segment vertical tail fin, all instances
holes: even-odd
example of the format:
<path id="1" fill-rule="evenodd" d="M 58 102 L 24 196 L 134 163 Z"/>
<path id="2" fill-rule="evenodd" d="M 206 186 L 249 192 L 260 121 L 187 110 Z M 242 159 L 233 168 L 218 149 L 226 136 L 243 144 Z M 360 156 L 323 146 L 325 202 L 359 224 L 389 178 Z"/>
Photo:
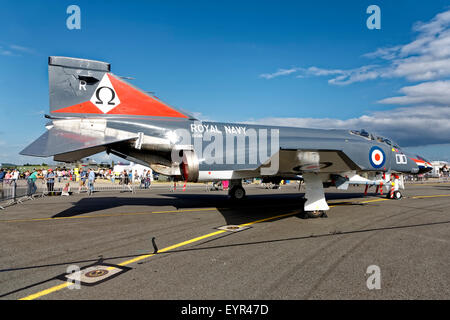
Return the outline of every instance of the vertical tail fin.
<path id="1" fill-rule="evenodd" d="M 80 114 L 89 115 L 131 115 L 160 117 L 190 118 L 190 115 L 174 108 L 132 86 L 110 72 L 110 64 L 104 62 L 82 59 L 63 57 L 49 57 L 50 114 L 62 114 L 75 115 Z"/>

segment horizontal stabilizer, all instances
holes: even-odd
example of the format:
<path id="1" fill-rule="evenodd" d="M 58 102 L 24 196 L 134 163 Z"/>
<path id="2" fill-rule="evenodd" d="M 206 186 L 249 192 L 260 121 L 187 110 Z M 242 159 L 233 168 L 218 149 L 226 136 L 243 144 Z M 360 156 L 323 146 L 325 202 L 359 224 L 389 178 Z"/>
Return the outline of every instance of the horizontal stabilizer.
<path id="1" fill-rule="evenodd" d="M 22 155 L 44 157 L 55 156 L 55 160 L 66 161 L 75 161 L 87 156 L 101 152 L 106 150 L 108 145 L 120 142 L 135 140 L 138 136 L 120 140 L 115 137 L 110 137 L 102 135 L 95 136 L 93 135 L 87 136 L 65 131 L 64 130 L 52 128 L 42 135 L 36 140 L 19 153 Z M 67 155 L 67 157 L 61 156 L 63 155 Z"/>

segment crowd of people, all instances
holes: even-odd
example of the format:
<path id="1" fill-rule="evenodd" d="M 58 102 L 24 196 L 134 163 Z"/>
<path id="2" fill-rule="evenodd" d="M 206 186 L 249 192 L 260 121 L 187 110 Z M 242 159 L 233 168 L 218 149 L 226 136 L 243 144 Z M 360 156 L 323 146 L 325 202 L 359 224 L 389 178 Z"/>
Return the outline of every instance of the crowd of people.
<path id="1" fill-rule="evenodd" d="M 81 168 L 70 169 L 62 168 L 34 169 L 21 172 L 17 169 L 8 170 L 0 169 L 0 183 L 8 185 L 16 184 L 19 179 L 26 179 L 27 187 L 27 196 L 31 196 L 37 191 L 36 180 L 41 179 L 45 183 L 48 194 L 55 194 L 55 182 L 63 183 L 61 190 L 61 195 L 69 195 L 71 191 L 70 188 L 70 181 L 78 181 L 78 193 L 80 193 L 85 189 L 90 196 L 94 191 L 94 182 L 98 179 L 110 180 L 114 184 L 116 179 L 119 179 L 119 184 L 133 192 L 133 185 L 139 183 L 139 187 L 143 189 L 148 189 L 153 179 L 153 175 L 151 170 L 145 170 L 139 174 L 137 170 L 133 173 L 132 170 L 124 170 L 119 173 L 109 169 L 100 168 L 95 171 L 91 168 Z"/>
<path id="2" fill-rule="evenodd" d="M 8 183 L 12 183 L 13 181 L 17 181 L 20 177 L 20 172 L 16 169 L 10 170 L 6 170 L 0 169 L 0 182 L 6 181 L 4 182 Z"/>
<path id="3" fill-rule="evenodd" d="M 140 175 L 136 169 L 133 175 L 132 169 L 127 172 L 127 170 L 123 170 L 120 174 L 119 177 L 120 179 L 119 184 L 123 185 L 123 186 L 128 188 L 128 190 L 133 191 L 132 185 L 136 182 L 140 182 L 140 188 L 148 189 L 150 186 L 153 179 L 152 172 L 149 170 L 144 169 L 143 173 L 141 174 Z"/>

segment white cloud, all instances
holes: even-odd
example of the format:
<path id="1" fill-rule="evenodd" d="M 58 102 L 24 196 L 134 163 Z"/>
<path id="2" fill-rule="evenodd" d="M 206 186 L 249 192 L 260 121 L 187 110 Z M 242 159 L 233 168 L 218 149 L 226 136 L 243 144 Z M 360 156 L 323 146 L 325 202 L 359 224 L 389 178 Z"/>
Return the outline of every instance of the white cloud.
<path id="1" fill-rule="evenodd" d="M 293 68 L 289 69 L 278 69 L 276 72 L 272 73 L 261 74 L 260 76 L 261 78 L 270 79 L 281 76 L 286 75 L 288 75 L 296 72 L 300 69 L 298 68 Z"/>
<path id="2" fill-rule="evenodd" d="M 374 52 L 363 55 L 368 58 L 380 58 L 390 60 L 391 64 L 382 71 L 382 77 L 400 77 L 412 81 L 419 81 L 440 79 L 450 75 L 450 10 L 445 12 L 438 14 L 428 23 L 416 23 L 413 30 L 418 32 L 416 39 L 411 42 L 404 45 L 399 45 L 388 48 L 379 48 Z"/>
<path id="3" fill-rule="evenodd" d="M 387 111 L 380 111 L 354 118 L 343 120 L 328 118 L 267 118 L 249 121 L 249 123 L 268 124 L 273 125 L 328 129 L 363 129 L 392 139 L 397 142 L 402 146 L 420 146 L 424 145 L 450 143 L 450 108 L 446 107 L 427 106 L 425 107 L 417 107 L 399 108 Z"/>
<path id="4" fill-rule="evenodd" d="M 428 56 L 422 56 L 418 57 L 414 56 L 393 62 L 392 68 L 383 73 L 383 77 L 403 77 L 411 81 L 423 81 L 439 79 L 446 77 L 450 75 L 450 57 L 442 59 L 438 59 Z"/>
<path id="5" fill-rule="evenodd" d="M 345 74 L 346 72 L 346 71 L 338 69 L 327 69 L 319 68 L 312 66 L 314 67 L 310 67 L 305 71 L 309 74 L 311 74 L 317 76 L 323 76 L 341 74 Z"/>
<path id="6" fill-rule="evenodd" d="M 399 91 L 405 95 L 403 96 L 392 97 L 380 100 L 379 102 L 385 104 L 413 105 L 416 104 L 428 104 L 437 105 L 450 106 L 450 80 L 443 81 L 425 82 L 417 85 L 404 87 Z"/>
<path id="7" fill-rule="evenodd" d="M 390 60 L 396 57 L 398 52 L 401 48 L 401 46 L 394 46 L 396 47 L 384 48 L 378 48 L 376 51 L 369 53 L 364 54 L 363 57 L 370 58 L 380 58 L 388 60 Z"/>
<path id="8" fill-rule="evenodd" d="M 295 73 L 297 73 L 296 78 L 302 78 L 310 76 L 335 76 L 335 77 L 327 81 L 331 84 L 340 85 L 346 85 L 354 82 L 358 82 L 370 79 L 374 79 L 380 76 L 380 72 L 376 71 L 376 65 L 368 65 L 357 68 L 344 70 L 342 69 L 329 69 L 319 68 L 314 66 L 307 68 L 302 68 L 280 69 L 273 73 L 261 74 L 259 77 L 267 79 L 270 79 Z"/>
<path id="9" fill-rule="evenodd" d="M 15 44 L 11 44 L 7 45 L 3 44 L 0 47 L 0 55 L 7 56 L 19 56 L 22 54 L 33 54 L 36 52 L 32 49 L 27 47 L 21 46 Z"/>
<path id="10" fill-rule="evenodd" d="M 8 49 L 1 46 L 0 47 L 0 55 L 7 56 L 14 56 L 15 54 L 10 50 L 8 50 Z"/>
<path id="11" fill-rule="evenodd" d="M 34 53 L 34 50 L 30 48 L 26 47 L 13 44 L 12 43 L 9 47 L 14 50 L 27 53 Z"/>
<path id="12" fill-rule="evenodd" d="M 438 14 L 429 22 L 428 23 L 418 22 L 415 24 L 413 29 L 416 31 L 421 32 L 425 34 L 434 34 L 438 33 L 442 31 L 449 26 L 450 26 L 450 10 Z"/>
<path id="13" fill-rule="evenodd" d="M 259 77 L 267 79 L 271 79 L 296 73 L 296 78 L 304 78 L 310 76 L 334 76 L 333 78 L 328 80 L 328 83 L 336 85 L 347 85 L 356 82 L 361 82 L 366 80 L 373 79 L 383 76 L 383 70 L 377 65 L 368 65 L 352 69 L 328 69 L 316 67 L 314 66 L 306 68 L 302 68 L 280 69 L 276 72 L 272 73 L 261 74 Z"/>
<path id="14" fill-rule="evenodd" d="M 429 23 L 416 23 L 412 29 L 417 33 L 416 39 L 406 44 L 379 48 L 373 52 L 367 53 L 362 56 L 372 59 L 380 58 L 385 60 L 385 64 L 373 64 L 351 69 L 327 69 L 314 66 L 306 68 L 301 68 L 295 67 L 288 69 L 280 69 L 275 73 L 259 75 L 263 78 L 270 79 L 275 77 L 284 76 L 294 73 L 305 76 L 332 76 L 328 83 L 336 85 L 347 85 L 352 83 L 359 82 L 381 78 L 404 78 L 410 81 L 424 81 L 441 79 L 450 76 L 450 10 L 437 14 Z"/>
<path id="15" fill-rule="evenodd" d="M 365 66 L 359 68 L 348 70 L 341 75 L 335 78 L 328 80 L 328 83 L 338 85 L 347 85 L 356 82 L 361 82 L 366 80 L 375 79 L 381 75 L 379 71 L 375 70 L 376 66 L 371 65 Z"/>

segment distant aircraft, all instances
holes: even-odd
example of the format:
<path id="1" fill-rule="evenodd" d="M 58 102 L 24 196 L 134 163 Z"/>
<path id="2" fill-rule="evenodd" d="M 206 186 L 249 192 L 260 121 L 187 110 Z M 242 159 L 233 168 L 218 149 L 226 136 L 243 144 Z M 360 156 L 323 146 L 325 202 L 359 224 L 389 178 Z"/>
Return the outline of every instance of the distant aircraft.
<path id="1" fill-rule="evenodd" d="M 242 179 L 257 178 L 278 183 L 282 180 L 292 180 L 302 176 L 306 187 L 304 209 L 309 217 L 319 217 L 329 208 L 325 200 L 324 187 L 334 186 L 339 187 L 365 174 L 369 181 L 375 181 L 383 173 L 415 174 L 429 171 L 431 164 L 422 158 L 406 154 L 398 145 L 383 137 L 378 137 L 363 130 L 327 130 L 201 121 L 186 112 L 173 107 L 149 93 L 136 88 L 110 72 L 110 64 L 104 62 L 73 58 L 51 56 L 49 60 L 50 115 L 45 115 L 49 120 L 46 132 L 22 151 L 22 155 L 45 157 L 54 156 L 55 161 L 71 162 L 104 151 L 134 162 L 149 166 L 156 172 L 180 180 L 192 182 L 230 180 L 229 195 L 234 199 L 245 198 L 245 191 L 242 186 Z"/>

